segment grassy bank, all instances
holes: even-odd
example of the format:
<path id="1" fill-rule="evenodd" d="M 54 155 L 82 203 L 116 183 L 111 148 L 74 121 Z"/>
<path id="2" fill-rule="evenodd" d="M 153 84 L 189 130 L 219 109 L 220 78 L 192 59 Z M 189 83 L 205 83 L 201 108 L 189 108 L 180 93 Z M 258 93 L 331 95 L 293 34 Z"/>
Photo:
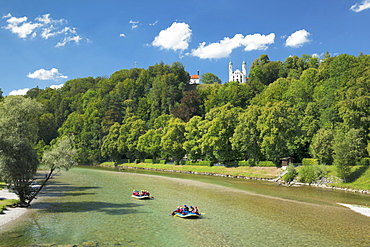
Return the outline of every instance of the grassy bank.
<path id="1" fill-rule="evenodd" d="M 281 168 L 271 167 L 245 167 L 247 166 L 229 168 L 222 166 L 211 166 L 213 167 L 205 166 L 179 165 L 161 164 L 141 163 L 135 164 L 137 163 L 125 163 L 123 164 L 118 164 L 118 166 L 127 166 L 141 168 L 159 169 L 177 171 L 190 171 L 202 173 L 207 173 L 226 174 L 234 176 L 242 176 L 260 178 L 275 178 L 279 176 L 281 172 Z M 114 162 L 106 162 L 100 165 L 114 166 Z"/>
<path id="2" fill-rule="evenodd" d="M 345 183 L 336 183 L 335 186 L 340 187 L 355 189 L 362 190 L 366 190 L 370 191 L 370 166 L 355 166 L 351 167 L 351 174 L 349 177 L 349 182 Z M 329 166 L 331 173 L 330 171 L 329 176 L 330 174 L 336 177 L 337 173 L 334 166 Z"/>
<path id="3" fill-rule="evenodd" d="M 273 179 L 278 177 L 281 173 L 281 168 L 273 167 L 248 167 L 244 166 L 238 167 L 234 167 L 230 168 L 221 166 L 214 166 L 210 167 L 206 166 L 177 165 L 163 164 L 139 163 L 124 163 L 122 164 L 118 164 L 118 166 L 127 166 L 139 168 L 150 169 L 160 169 L 174 171 L 189 171 L 203 173 L 208 173 L 225 174 L 233 176 L 243 176 L 247 177 L 256 178 Z M 369 166 L 353 166 L 351 171 L 350 182 L 344 183 L 335 183 L 331 185 L 337 187 L 353 189 L 358 190 L 365 190 L 370 191 L 370 170 Z M 327 166 L 327 177 L 337 177 L 337 172 L 335 166 Z M 114 162 L 106 162 L 100 165 L 114 166 Z M 299 170 L 299 167 L 296 169 Z"/>
<path id="4" fill-rule="evenodd" d="M 19 200 L 17 199 L 8 199 L 2 200 L 0 197 L 0 214 L 3 213 L 3 209 L 4 210 L 8 207 L 10 207 L 14 205 L 15 204 L 19 203 Z M 0 182 L 0 190 L 1 190 L 6 187 L 6 184 L 4 182 Z"/>

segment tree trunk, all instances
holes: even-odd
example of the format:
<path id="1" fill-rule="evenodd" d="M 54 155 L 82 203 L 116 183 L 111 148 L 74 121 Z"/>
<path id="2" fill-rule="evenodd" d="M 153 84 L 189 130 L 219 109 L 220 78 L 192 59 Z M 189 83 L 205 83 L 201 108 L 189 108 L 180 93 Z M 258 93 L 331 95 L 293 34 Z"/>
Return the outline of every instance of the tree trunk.
<path id="1" fill-rule="evenodd" d="M 30 198 L 28 201 L 29 206 L 33 200 L 34 199 L 35 199 L 38 194 L 46 184 L 50 178 L 51 178 L 53 173 L 55 169 L 56 168 L 52 168 L 49 173 L 46 177 L 46 178 L 42 184 L 35 192 Z"/>

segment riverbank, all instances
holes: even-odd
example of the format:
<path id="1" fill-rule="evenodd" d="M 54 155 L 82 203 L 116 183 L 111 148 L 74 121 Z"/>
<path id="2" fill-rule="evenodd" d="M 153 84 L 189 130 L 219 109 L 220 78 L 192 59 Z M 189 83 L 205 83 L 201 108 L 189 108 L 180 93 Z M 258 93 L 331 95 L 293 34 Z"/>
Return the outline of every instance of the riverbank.
<path id="1" fill-rule="evenodd" d="M 140 169 L 166 172 L 185 173 L 199 175 L 205 175 L 227 177 L 242 179 L 263 180 L 274 182 L 278 182 L 283 186 L 313 186 L 328 189 L 337 190 L 370 195 L 370 190 L 359 188 L 344 187 L 343 183 L 339 184 L 333 182 L 326 179 L 327 180 L 324 182 L 307 184 L 309 183 L 301 183 L 296 181 L 288 184 L 280 180 L 283 171 L 281 168 L 273 167 L 234 167 L 214 166 L 210 167 L 206 166 L 177 165 L 166 164 L 134 163 L 115 164 L 114 162 L 104 162 L 98 166 L 117 167 L 120 169 Z"/>
<path id="2" fill-rule="evenodd" d="M 4 210 L 2 214 L 0 214 L 0 229 L 5 225 L 10 222 L 20 217 L 27 212 L 27 208 L 22 208 L 18 207 L 12 208 L 13 207 L 9 207 L 5 210 Z M 18 196 L 14 193 L 11 192 L 7 189 L 4 189 L 0 190 L 0 198 L 1 200 L 14 199 L 18 199 Z"/>

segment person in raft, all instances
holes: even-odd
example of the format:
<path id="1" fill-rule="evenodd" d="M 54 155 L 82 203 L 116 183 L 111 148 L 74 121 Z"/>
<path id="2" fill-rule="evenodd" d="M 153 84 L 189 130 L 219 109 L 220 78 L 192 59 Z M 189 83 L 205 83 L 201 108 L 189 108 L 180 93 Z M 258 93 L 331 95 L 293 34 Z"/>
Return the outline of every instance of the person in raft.
<path id="1" fill-rule="evenodd" d="M 190 208 L 186 205 L 185 205 L 181 207 L 180 206 L 176 206 L 178 207 L 170 214 L 172 216 L 176 214 L 177 213 L 181 213 L 179 214 L 185 215 L 189 213 L 191 213 L 198 214 L 199 216 L 199 212 L 197 207 L 190 206 Z"/>
<path id="2" fill-rule="evenodd" d="M 133 195 L 138 196 L 139 196 L 139 191 L 135 190 L 133 191 Z"/>
<path id="3" fill-rule="evenodd" d="M 143 196 L 147 196 L 145 195 L 149 196 L 150 196 L 150 195 L 149 191 L 145 190 L 141 190 L 141 194 L 139 195 Z"/>

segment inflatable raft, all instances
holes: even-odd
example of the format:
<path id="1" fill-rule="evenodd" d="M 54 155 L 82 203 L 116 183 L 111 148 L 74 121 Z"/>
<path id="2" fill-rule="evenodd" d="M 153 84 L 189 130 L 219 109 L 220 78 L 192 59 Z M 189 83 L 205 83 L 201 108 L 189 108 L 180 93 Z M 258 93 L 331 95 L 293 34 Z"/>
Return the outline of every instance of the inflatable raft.
<path id="1" fill-rule="evenodd" d="M 151 196 L 149 195 L 132 195 L 133 198 L 142 200 L 143 199 L 151 199 Z"/>
<path id="2" fill-rule="evenodd" d="M 199 218 L 201 215 L 202 214 L 190 213 L 191 212 L 184 214 L 179 213 L 175 213 L 173 216 L 177 217 L 186 218 Z"/>

